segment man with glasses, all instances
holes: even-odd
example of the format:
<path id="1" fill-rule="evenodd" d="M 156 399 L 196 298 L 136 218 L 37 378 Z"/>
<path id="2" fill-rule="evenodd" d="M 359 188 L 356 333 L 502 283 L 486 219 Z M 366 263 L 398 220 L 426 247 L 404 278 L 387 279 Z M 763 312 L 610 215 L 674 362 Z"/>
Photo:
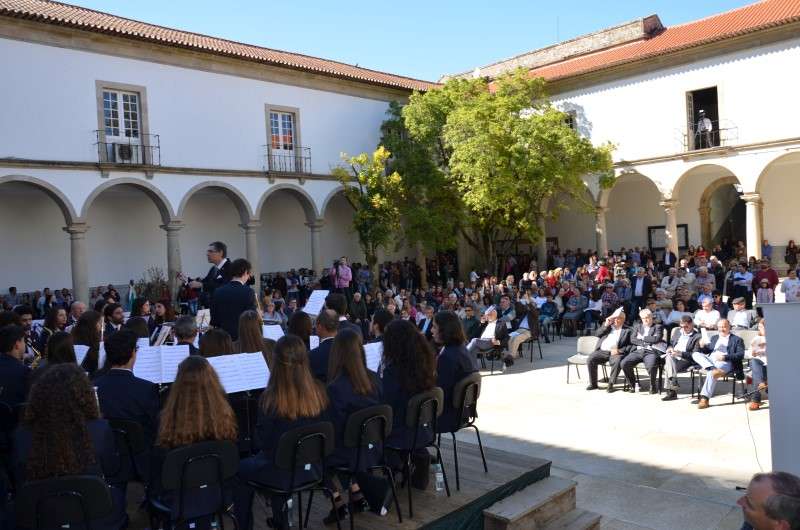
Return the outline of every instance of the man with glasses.
<path id="1" fill-rule="evenodd" d="M 679 330 L 673 331 L 664 359 L 664 371 L 667 384 L 666 395 L 661 401 L 671 401 L 677 399 L 677 392 L 680 388 L 678 382 L 677 374 L 689 368 L 693 363 L 692 354 L 699 350 L 699 342 L 702 334 L 695 330 L 692 317 L 688 315 L 682 315 Z"/>
<path id="2" fill-rule="evenodd" d="M 231 280 L 230 266 L 231 264 L 227 257 L 227 246 L 222 242 L 216 241 L 209 244 L 207 251 L 207 261 L 213 265 L 202 282 L 203 286 L 203 306 L 209 307 L 214 291 Z"/>
<path id="3" fill-rule="evenodd" d="M 473 304 L 467 304 L 464 309 L 465 316 L 461 321 L 467 341 L 469 341 L 479 335 L 480 321 L 475 315 Z"/>

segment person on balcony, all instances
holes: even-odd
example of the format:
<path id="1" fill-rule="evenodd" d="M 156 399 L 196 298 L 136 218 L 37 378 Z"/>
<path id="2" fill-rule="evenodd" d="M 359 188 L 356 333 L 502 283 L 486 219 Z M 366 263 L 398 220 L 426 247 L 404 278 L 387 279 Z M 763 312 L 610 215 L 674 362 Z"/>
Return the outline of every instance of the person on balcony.
<path id="1" fill-rule="evenodd" d="M 712 147 L 712 135 L 713 125 L 711 120 L 705 114 L 704 110 L 699 110 L 699 118 L 697 124 L 697 128 L 696 135 L 698 139 L 697 146 L 699 149 Z"/>

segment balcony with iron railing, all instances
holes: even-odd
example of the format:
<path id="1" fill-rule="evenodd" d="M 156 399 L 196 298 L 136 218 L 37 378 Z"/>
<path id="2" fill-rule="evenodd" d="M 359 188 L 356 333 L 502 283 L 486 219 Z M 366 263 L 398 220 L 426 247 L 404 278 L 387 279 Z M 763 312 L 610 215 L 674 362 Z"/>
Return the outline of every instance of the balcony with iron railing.
<path id="1" fill-rule="evenodd" d="M 140 134 L 138 138 L 129 137 L 123 138 L 107 137 L 104 131 L 95 131 L 98 156 L 98 162 L 102 164 L 157 166 L 161 165 L 160 154 L 160 136 L 155 134 Z"/>
<path id="2" fill-rule="evenodd" d="M 711 130 L 701 131 L 696 123 L 690 125 L 687 131 L 680 132 L 684 152 L 688 152 L 719 147 L 726 147 L 731 146 L 737 143 L 739 139 L 739 135 L 738 126 L 728 120 L 716 120 L 711 122 Z"/>
<path id="3" fill-rule="evenodd" d="M 269 145 L 264 146 L 265 152 L 265 168 L 267 172 L 272 173 L 305 174 L 311 174 L 311 155 L 309 147 L 294 146 L 293 149 L 276 149 Z"/>

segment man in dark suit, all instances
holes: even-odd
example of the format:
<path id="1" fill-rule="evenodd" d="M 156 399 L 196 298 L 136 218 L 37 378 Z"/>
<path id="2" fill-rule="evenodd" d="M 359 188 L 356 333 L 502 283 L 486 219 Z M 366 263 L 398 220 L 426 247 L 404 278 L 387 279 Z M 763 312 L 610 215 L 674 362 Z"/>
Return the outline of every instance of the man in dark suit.
<path id="1" fill-rule="evenodd" d="M 246 260 L 240 258 L 232 262 L 230 270 L 232 278 L 227 284 L 215 290 L 211 303 L 211 326 L 222 328 L 231 335 L 232 340 L 238 340 L 238 327 L 240 315 L 247 310 L 255 310 L 255 293 L 247 284 L 252 274 L 251 264 Z"/>
<path id="2" fill-rule="evenodd" d="M 325 308 L 335 311 L 338 317 L 338 330 L 351 329 L 358 333 L 363 339 L 363 332 L 360 325 L 350 322 L 347 318 L 348 301 L 344 294 L 338 293 L 332 293 L 325 297 Z"/>
<path id="3" fill-rule="evenodd" d="M 109 337 L 105 342 L 105 349 L 110 370 L 105 374 L 94 381 L 101 411 L 105 418 L 121 419 L 135 422 L 141 424 L 147 447 L 153 446 L 158 430 L 159 398 L 158 385 L 134 376 L 133 369 L 136 359 L 136 334 L 131 330 L 123 329 Z M 149 475 L 149 454 L 137 455 L 138 468 L 145 478 Z M 131 477 L 119 477 L 126 482 Z"/>
<path id="4" fill-rule="evenodd" d="M 665 271 L 671 267 L 675 266 L 677 262 L 677 258 L 675 254 L 668 249 L 666 249 L 664 255 L 662 263 L 662 270 Z"/>
<path id="5" fill-rule="evenodd" d="M 103 311 L 105 323 L 104 334 L 104 339 L 106 339 L 122 328 L 125 318 L 123 309 L 120 304 L 112 302 L 106 305 Z"/>
<path id="6" fill-rule="evenodd" d="M 337 313 L 331 309 L 323 309 L 317 318 L 316 323 L 316 333 L 320 340 L 319 346 L 311 350 L 309 354 L 309 359 L 311 371 L 315 378 L 324 383 L 327 381 L 329 357 L 334 338 L 340 328 L 340 324 Z"/>
<path id="7" fill-rule="evenodd" d="M 677 392 L 680 388 L 678 382 L 677 373 L 688 369 L 694 362 L 692 358 L 693 353 L 698 351 L 701 333 L 694 329 L 693 320 L 690 315 L 682 315 L 680 323 L 680 328 L 673 331 L 664 359 L 664 371 L 668 386 L 665 397 L 661 401 L 671 401 L 677 399 Z"/>
<path id="8" fill-rule="evenodd" d="M 198 332 L 195 317 L 184 315 L 177 319 L 173 328 L 174 333 L 177 345 L 189 345 L 190 355 L 199 355 L 199 349 L 194 345 Z"/>
<path id="9" fill-rule="evenodd" d="M 636 274 L 631 280 L 631 293 L 632 293 L 630 310 L 631 320 L 643 308 L 646 306 L 646 299 L 652 295 L 652 287 L 650 277 L 646 275 L 646 271 L 643 267 L 639 267 L 636 272 Z"/>
<path id="10" fill-rule="evenodd" d="M 481 319 L 481 327 L 478 337 L 471 340 L 466 348 L 471 357 L 475 357 L 480 353 L 486 353 L 496 348 L 501 350 L 507 347 L 508 344 L 509 332 L 505 322 L 498 320 L 498 314 L 497 309 L 493 306 L 489 306 Z M 507 357 L 503 360 L 506 366 L 513 364 L 513 360 Z"/>
<path id="11" fill-rule="evenodd" d="M 720 319 L 717 328 L 719 333 L 711 338 L 708 343 L 700 342 L 700 350 L 691 356 L 694 361 L 707 371 L 706 380 L 700 393 L 700 398 L 698 404 L 698 409 L 705 409 L 709 407 L 709 400 L 713 396 L 717 380 L 734 371 L 737 379 L 744 379 L 742 362 L 744 358 L 745 346 L 743 340 L 739 337 L 730 333 L 731 326 L 727 319 Z"/>
<path id="12" fill-rule="evenodd" d="M 370 331 L 372 338 L 365 342 L 374 343 L 383 341 L 383 334 L 387 325 L 396 317 L 383 308 L 378 308 L 373 315 L 370 327 Z"/>
<path id="13" fill-rule="evenodd" d="M 418 327 L 421 333 L 423 333 L 428 341 L 432 342 L 433 338 L 432 331 L 434 316 L 434 310 L 432 306 L 426 306 L 425 311 L 425 317 L 419 322 Z"/>
<path id="14" fill-rule="evenodd" d="M 620 311 L 614 313 L 606 319 L 604 324 L 595 335 L 599 338 L 598 347 L 589 357 L 587 361 L 587 369 L 589 373 L 590 384 L 586 390 L 597 390 L 597 370 L 599 365 L 608 362 L 611 367 L 607 392 L 614 392 L 614 382 L 621 369 L 621 362 L 631 349 L 631 329 L 625 326 L 625 312 Z"/>
<path id="15" fill-rule="evenodd" d="M 213 295 L 217 288 L 221 287 L 226 284 L 232 279 L 231 264 L 227 257 L 227 246 L 218 240 L 209 244 L 207 251 L 207 260 L 212 266 L 206 276 L 202 281 L 203 287 L 203 304 L 208 308 L 213 300 Z"/>
<path id="16" fill-rule="evenodd" d="M 0 329 L 0 401 L 14 407 L 26 401 L 30 373 L 30 369 L 24 365 L 23 358 L 26 348 L 24 328 L 11 324 Z"/>
<path id="17" fill-rule="evenodd" d="M 662 325 L 655 323 L 653 315 L 649 309 L 643 309 L 639 314 L 641 320 L 635 324 L 631 334 L 631 343 L 633 347 L 631 351 L 621 362 L 621 367 L 629 385 L 629 391 L 634 393 L 636 384 L 635 367 L 643 361 L 650 377 L 650 394 L 657 394 L 657 370 L 660 356 L 660 352 L 654 349 L 655 346 L 664 344 Z"/>

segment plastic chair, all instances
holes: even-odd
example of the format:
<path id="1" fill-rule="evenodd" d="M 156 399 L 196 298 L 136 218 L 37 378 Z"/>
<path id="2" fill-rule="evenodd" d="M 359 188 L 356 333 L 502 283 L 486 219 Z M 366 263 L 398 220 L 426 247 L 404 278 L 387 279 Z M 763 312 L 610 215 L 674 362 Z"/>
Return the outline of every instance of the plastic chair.
<path id="1" fill-rule="evenodd" d="M 586 365 L 590 354 L 596 350 L 599 338 L 594 336 L 579 336 L 577 343 L 577 353 L 567 359 L 567 384 L 569 384 L 569 373 L 571 364 L 575 366 L 577 376 L 580 380 L 579 365 Z M 601 367 L 606 375 L 606 369 L 604 364 Z"/>
<path id="2" fill-rule="evenodd" d="M 458 426 L 455 430 L 450 432 L 453 442 L 454 458 L 454 462 L 456 474 L 456 489 L 460 491 L 460 478 L 456 438 L 455 433 L 466 428 L 472 428 L 475 430 L 485 473 L 489 473 L 480 435 L 478 427 L 474 423 L 477 418 L 477 402 L 480 394 L 481 384 L 481 378 L 480 373 L 476 372 L 465 377 L 456 384 L 453 391 L 453 406 L 459 413 L 459 422 Z"/>
<path id="3" fill-rule="evenodd" d="M 111 514 L 113 507 L 111 496 L 107 485 L 100 477 L 92 475 L 75 475 L 28 482 L 20 489 L 16 502 L 16 515 L 19 526 L 36 530 L 43 529 L 81 527 L 92 529 L 92 523 Z"/>

